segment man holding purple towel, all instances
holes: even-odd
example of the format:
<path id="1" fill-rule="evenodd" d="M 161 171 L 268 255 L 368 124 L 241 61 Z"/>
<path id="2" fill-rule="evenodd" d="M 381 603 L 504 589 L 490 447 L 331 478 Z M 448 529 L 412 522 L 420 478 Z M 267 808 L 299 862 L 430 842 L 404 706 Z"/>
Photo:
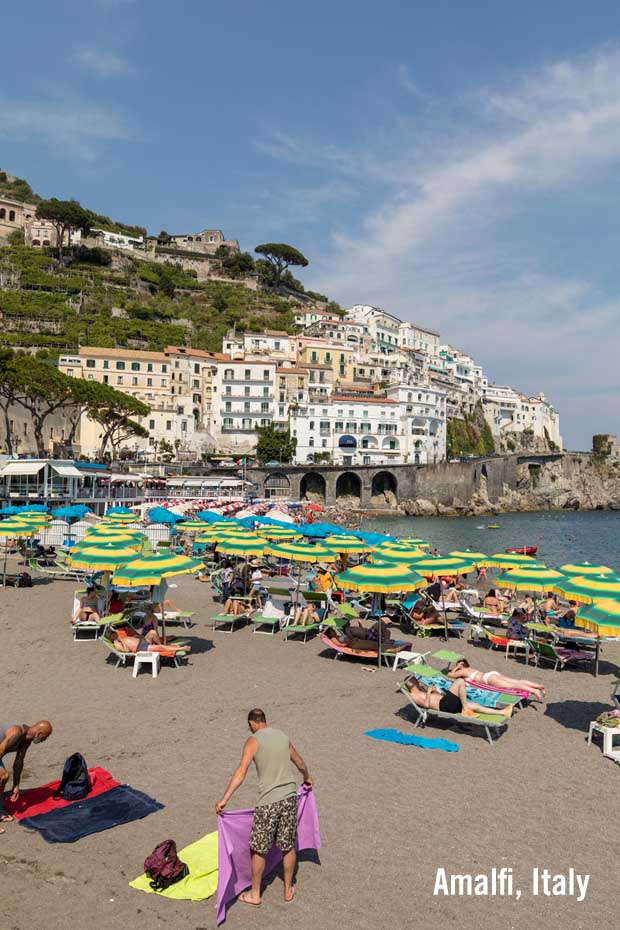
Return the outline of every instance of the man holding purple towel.
<path id="1" fill-rule="evenodd" d="M 312 781 L 305 763 L 285 733 L 267 725 L 265 712 L 255 707 L 248 715 L 248 723 L 252 733 L 245 743 L 240 764 L 234 773 L 223 797 L 215 806 L 215 814 L 221 814 L 232 795 L 243 782 L 251 762 L 255 763 L 258 779 L 258 794 L 250 839 L 252 878 L 252 888 L 240 895 L 239 900 L 248 905 L 257 906 L 261 905 L 261 883 L 267 855 L 274 844 L 283 852 L 284 899 L 288 904 L 294 899 L 296 889 L 293 880 L 296 861 L 295 842 L 297 831 L 297 800 L 296 785 L 290 765 L 291 760 L 301 773 L 305 785 L 312 786 Z"/>

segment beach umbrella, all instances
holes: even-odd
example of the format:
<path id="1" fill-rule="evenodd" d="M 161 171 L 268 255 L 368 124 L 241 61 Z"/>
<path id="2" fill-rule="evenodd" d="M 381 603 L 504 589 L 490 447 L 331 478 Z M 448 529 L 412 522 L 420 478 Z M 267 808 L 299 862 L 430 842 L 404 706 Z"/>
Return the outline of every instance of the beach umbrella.
<path id="1" fill-rule="evenodd" d="M 75 568 L 80 568 L 85 570 L 105 572 L 113 571 L 127 562 L 136 558 L 136 550 L 128 545 L 120 546 L 113 542 L 101 544 L 93 542 L 91 546 L 80 547 L 79 552 L 70 551 L 68 559 L 71 566 Z"/>
<path id="2" fill-rule="evenodd" d="M 59 519 L 69 522 L 82 519 L 87 513 L 92 513 L 91 509 L 84 505 L 80 504 L 57 508 L 51 512 L 50 516 L 54 519 Z"/>
<path id="3" fill-rule="evenodd" d="M 385 542 L 396 542 L 395 538 L 391 536 L 379 533 L 360 531 L 355 531 L 350 534 L 368 543 L 373 547 Z"/>
<path id="4" fill-rule="evenodd" d="M 134 528 L 105 521 L 102 521 L 89 527 L 87 531 L 89 535 L 110 534 L 118 535 L 135 532 L 142 532 Z"/>
<path id="5" fill-rule="evenodd" d="M 140 518 L 137 514 L 131 512 L 127 513 L 111 513 L 107 512 L 102 519 L 102 522 L 120 525 L 135 522 L 139 522 Z"/>
<path id="6" fill-rule="evenodd" d="M 499 575 L 495 579 L 495 583 L 498 587 L 521 591 L 541 592 L 550 591 L 555 583 L 562 580 L 562 576 L 560 572 L 538 565 L 534 567 L 525 566 L 511 570 Z"/>
<path id="7" fill-rule="evenodd" d="M 580 607 L 576 620 L 576 626 L 595 632 L 600 636 L 611 636 L 620 637 L 620 600 L 602 599 L 596 601 L 591 605 Z"/>
<path id="8" fill-rule="evenodd" d="M 191 533 L 204 531 L 208 531 L 211 525 L 207 522 L 199 520 L 186 520 L 175 525 L 177 530 L 178 531 Z"/>
<path id="9" fill-rule="evenodd" d="M 50 519 L 49 515 L 47 514 L 36 512 L 21 512 L 15 517 L 20 521 L 37 526 L 45 525 L 49 525 Z"/>
<path id="10" fill-rule="evenodd" d="M 79 549 L 80 551 L 102 545 L 113 546 L 119 549 L 125 548 L 138 549 L 142 546 L 144 539 L 141 535 L 132 535 L 128 534 L 105 536 L 100 534 L 95 538 L 86 536 L 85 538 L 71 547 L 72 553 Z"/>
<path id="11" fill-rule="evenodd" d="M 3 576 L 3 584 L 6 588 L 7 565 L 8 553 L 7 539 L 27 537 L 34 535 L 39 529 L 33 525 L 20 521 L 15 518 L 8 518 L 0 523 L 0 538 L 4 538 L 5 546 Z"/>
<path id="12" fill-rule="evenodd" d="M 620 598 L 620 574 L 613 573 L 591 576 L 577 576 L 558 581 L 552 586 L 551 590 L 567 598 L 581 603 L 590 604 L 599 599 L 607 599 Z"/>
<path id="13" fill-rule="evenodd" d="M 349 555 L 354 554 L 360 555 L 370 552 L 372 548 L 371 544 L 366 543 L 354 536 L 336 535 L 325 537 L 324 544 L 338 552 L 344 570 L 347 566 Z"/>
<path id="14" fill-rule="evenodd" d="M 521 566 L 532 566 L 537 561 L 529 556 L 517 553 L 499 553 L 485 558 L 477 564 L 487 567 L 505 569 L 517 568 Z"/>
<path id="15" fill-rule="evenodd" d="M 257 532 L 262 537 L 266 539 L 275 541 L 282 540 L 288 540 L 300 537 L 301 534 L 297 531 L 297 528 L 293 524 L 289 527 L 269 525 L 258 526 Z"/>
<path id="16" fill-rule="evenodd" d="M 564 574 L 571 577 L 576 576 L 584 577 L 608 574 L 612 574 L 613 570 L 603 565 L 596 565 L 586 561 L 581 563 L 571 563 L 560 566 L 558 570 Z"/>
<path id="17" fill-rule="evenodd" d="M 134 511 L 132 509 L 125 506 L 118 505 L 113 507 L 109 507 L 106 512 L 106 516 L 109 515 L 133 515 Z"/>
<path id="18" fill-rule="evenodd" d="M 247 533 L 245 537 L 229 538 L 221 541 L 217 546 L 217 551 L 226 555 L 249 558 L 262 556 L 268 543 L 266 539 L 256 538 L 249 538 Z"/>
<path id="19" fill-rule="evenodd" d="M 151 523 L 156 523 L 169 524 L 173 525 L 184 519 L 182 515 L 174 513 L 166 508 L 160 507 L 153 507 L 148 512 L 148 518 Z"/>
<path id="20" fill-rule="evenodd" d="M 465 574 L 472 570 L 476 563 L 474 559 L 455 556 L 426 556 L 421 559 L 416 559 L 414 567 L 416 571 L 427 576 L 432 575 L 443 576 L 460 575 Z"/>
<path id="21" fill-rule="evenodd" d="M 47 505 L 41 504 L 30 504 L 26 505 L 22 505 L 17 508 L 17 512 L 21 514 L 24 513 L 47 513 L 50 509 Z"/>
<path id="22" fill-rule="evenodd" d="M 0 518 L 4 519 L 5 517 L 13 516 L 19 512 L 20 508 L 17 506 L 12 505 L 8 505 L 0 508 Z"/>
<path id="23" fill-rule="evenodd" d="M 477 563 L 488 558 L 486 554 L 467 549 L 465 550 L 457 550 L 449 553 L 450 556 L 464 559 L 474 561 Z"/>
<path id="24" fill-rule="evenodd" d="M 420 538 L 403 538 L 398 540 L 398 542 L 408 546 L 413 546 L 421 548 L 428 548 L 430 543 Z"/>
<path id="25" fill-rule="evenodd" d="M 266 547 L 266 553 L 275 557 L 286 560 L 312 563 L 332 560 L 336 554 L 333 549 L 320 544 L 313 545 L 303 542 L 293 542 L 271 543 Z"/>
<path id="26" fill-rule="evenodd" d="M 387 544 L 386 545 L 373 548 L 371 558 L 372 562 L 393 562 L 407 564 L 409 563 L 414 564 L 419 560 L 427 558 L 427 554 L 421 549 L 416 547 L 400 546 L 391 546 Z"/>
<path id="27" fill-rule="evenodd" d="M 371 593 L 374 595 L 381 594 L 407 592 L 418 590 L 426 585 L 426 580 L 415 572 L 408 569 L 404 565 L 381 563 L 365 563 L 353 567 L 337 575 L 336 580 L 341 588 Z M 382 622 L 379 618 L 378 663 L 380 667 L 382 659 Z"/>
<path id="28" fill-rule="evenodd" d="M 112 580 L 113 584 L 122 587 L 141 587 L 157 585 L 165 578 L 181 574 L 193 574 L 205 565 L 202 561 L 177 554 L 168 552 L 136 557 L 135 551 L 131 553 L 131 561 L 124 564 L 115 571 Z"/>

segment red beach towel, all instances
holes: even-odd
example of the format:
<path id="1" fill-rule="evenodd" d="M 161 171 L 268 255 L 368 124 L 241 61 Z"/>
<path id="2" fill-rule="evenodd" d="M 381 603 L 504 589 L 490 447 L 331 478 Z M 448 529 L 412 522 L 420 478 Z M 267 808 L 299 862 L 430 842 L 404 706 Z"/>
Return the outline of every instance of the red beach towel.
<path id="1" fill-rule="evenodd" d="M 55 799 L 54 795 L 60 784 L 60 779 L 33 789 L 23 791 L 17 801 L 12 803 L 7 796 L 4 805 L 7 813 L 19 820 L 55 810 L 78 802 L 72 801 L 67 801 L 61 798 Z M 91 789 L 87 797 L 92 798 L 120 785 L 107 770 L 97 766 L 88 769 L 91 785 Z"/>

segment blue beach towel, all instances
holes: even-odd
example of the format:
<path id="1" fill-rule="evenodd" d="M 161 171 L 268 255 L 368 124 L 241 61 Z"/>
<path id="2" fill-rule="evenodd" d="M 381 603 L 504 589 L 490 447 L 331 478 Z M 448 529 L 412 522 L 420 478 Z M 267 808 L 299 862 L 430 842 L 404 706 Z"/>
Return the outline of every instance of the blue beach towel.
<path id="1" fill-rule="evenodd" d="M 490 708 L 497 708 L 500 696 L 495 692 L 477 688 L 474 686 L 466 685 L 466 696 L 468 701 Z M 428 685 L 433 685 L 439 690 L 445 692 L 449 691 L 452 682 L 445 679 L 440 676 L 437 677 L 419 676 L 421 681 Z"/>
<path id="2" fill-rule="evenodd" d="M 164 805 L 128 785 L 121 785 L 94 797 L 39 815 L 21 819 L 21 825 L 37 831 L 48 843 L 71 843 L 89 835 L 109 829 L 115 826 L 141 819 L 154 812 L 163 809 Z"/>
<path id="3" fill-rule="evenodd" d="M 387 728 L 381 728 L 367 731 L 363 734 L 374 739 L 393 742 L 406 745 L 411 745 L 423 748 L 435 749 L 447 752 L 457 752 L 460 748 L 458 744 L 442 738 L 427 738 L 422 736 L 406 734 L 398 730 Z"/>

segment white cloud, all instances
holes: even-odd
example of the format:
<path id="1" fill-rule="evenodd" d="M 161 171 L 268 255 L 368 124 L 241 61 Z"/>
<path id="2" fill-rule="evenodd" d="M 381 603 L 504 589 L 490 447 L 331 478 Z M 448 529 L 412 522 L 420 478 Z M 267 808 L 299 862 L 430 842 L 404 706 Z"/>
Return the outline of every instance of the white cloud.
<path id="1" fill-rule="evenodd" d="M 73 59 L 77 64 L 103 78 L 114 77 L 119 77 L 135 73 L 134 67 L 125 59 L 118 54 L 93 47 L 84 47 L 75 52 Z"/>
<path id="2" fill-rule="evenodd" d="M 40 139 L 61 150 L 66 158 L 94 159 L 101 144 L 110 141 L 131 139 L 129 127 L 121 115 L 109 109 L 84 101 L 67 97 L 54 98 L 47 101 L 12 100 L 0 97 L 0 138 L 29 142 Z"/>

